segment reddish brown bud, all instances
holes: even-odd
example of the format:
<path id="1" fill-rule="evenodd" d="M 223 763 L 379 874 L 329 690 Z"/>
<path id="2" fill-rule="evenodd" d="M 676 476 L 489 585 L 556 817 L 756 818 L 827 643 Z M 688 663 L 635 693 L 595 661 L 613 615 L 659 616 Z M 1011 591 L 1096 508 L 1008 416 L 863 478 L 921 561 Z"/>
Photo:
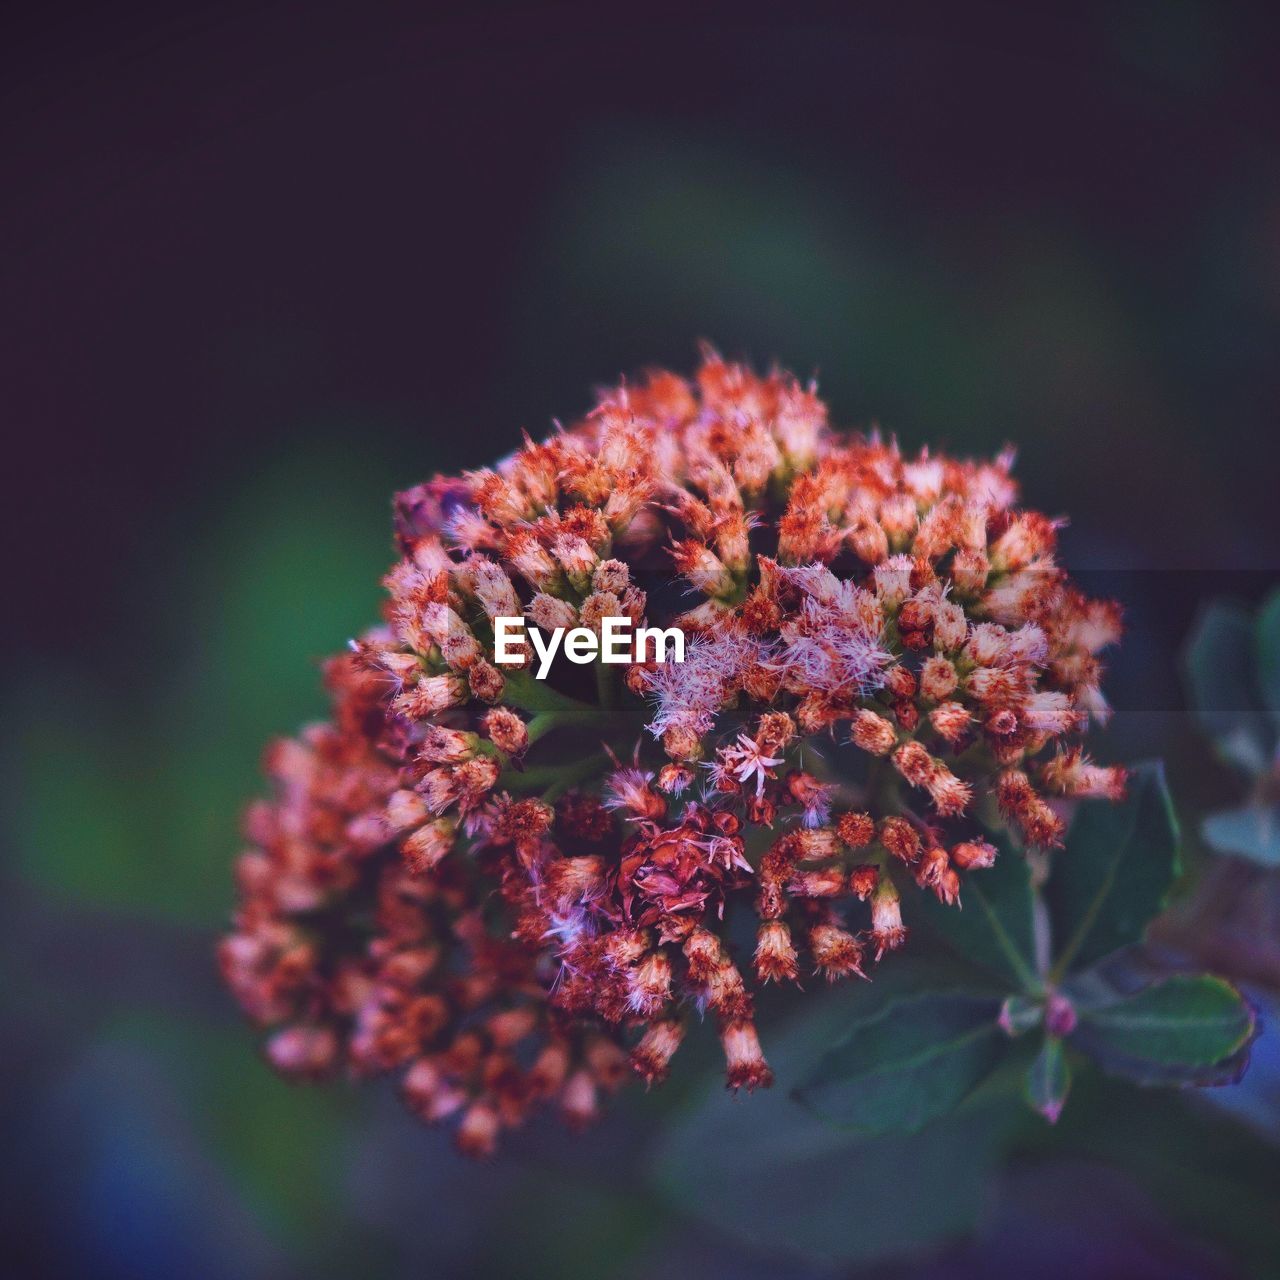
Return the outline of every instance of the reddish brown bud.
<path id="1" fill-rule="evenodd" d="M 406 864 L 414 873 L 424 874 L 432 870 L 451 849 L 455 840 L 456 826 L 451 818 L 439 818 L 413 831 L 401 844 L 401 850 Z"/>
<path id="2" fill-rule="evenodd" d="M 880 876 L 879 868 L 872 864 L 861 864 L 852 868 L 849 877 L 849 892 L 864 902 L 873 893 L 878 883 Z"/>
<path id="3" fill-rule="evenodd" d="M 948 659 L 938 656 L 928 658 L 921 671 L 920 680 L 920 692 L 929 699 L 938 703 L 949 697 L 958 685 L 958 678 L 955 667 Z"/>
<path id="4" fill-rule="evenodd" d="M 780 920 L 763 921 L 758 929 L 755 956 L 755 969 L 757 977 L 761 982 L 795 980 L 797 976 L 797 959 L 789 927 Z"/>
<path id="5" fill-rule="evenodd" d="M 989 868 L 995 863 L 997 852 L 992 845 L 984 841 L 979 840 L 960 843 L 954 846 L 951 852 L 951 858 L 956 867 L 964 871 Z"/>
<path id="6" fill-rule="evenodd" d="M 524 721 L 514 712 L 504 707 L 495 707 L 484 715 L 481 722 L 485 733 L 499 750 L 510 756 L 521 756 L 528 747 L 528 729 Z"/>
<path id="7" fill-rule="evenodd" d="M 769 1087 L 773 1082 L 773 1074 L 764 1059 L 755 1025 L 749 1020 L 730 1021 L 722 1028 L 720 1037 L 726 1060 L 727 1085 L 734 1090 L 744 1087 L 751 1091 L 758 1087 Z"/>
<path id="8" fill-rule="evenodd" d="M 860 849 L 871 843 L 875 835 L 874 821 L 869 813 L 848 811 L 838 816 L 837 823 L 837 834 L 849 849 Z"/>
<path id="9" fill-rule="evenodd" d="M 456 1143 L 461 1153 L 474 1158 L 484 1158 L 492 1155 L 496 1147 L 500 1126 L 500 1120 L 496 1109 L 489 1103 L 476 1101 L 470 1105 L 464 1114 L 456 1134 Z"/>
<path id="10" fill-rule="evenodd" d="M 632 1052 L 630 1060 L 633 1068 L 649 1085 L 663 1081 L 667 1076 L 670 1062 L 679 1047 L 684 1035 L 684 1025 L 678 1021 L 668 1020 L 651 1024 Z"/>
<path id="11" fill-rule="evenodd" d="M 473 695 L 482 702 L 495 703 L 502 697 L 505 687 L 505 676 L 487 661 L 481 658 L 468 669 L 468 684 Z"/>
<path id="12" fill-rule="evenodd" d="M 338 1045 L 334 1031 L 327 1027 L 293 1026 L 276 1032 L 267 1043 L 265 1053 L 272 1066 L 283 1075 L 296 1078 L 319 1079 L 329 1074 L 336 1062 Z"/>
<path id="13" fill-rule="evenodd" d="M 852 741 L 861 749 L 877 756 L 883 756 L 893 749 L 896 743 L 896 734 L 891 723 L 870 710 L 863 709 L 856 713 L 851 724 Z"/>
<path id="14" fill-rule="evenodd" d="M 879 839 L 886 849 L 896 857 L 905 863 L 911 864 L 918 860 L 921 852 L 921 839 L 913 826 L 905 819 L 897 817 L 883 819 L 879 827 Z"/>
<path id="15" fill-rule="evenodd" d="M 820 924 L 811 929 L 808 936 L 809 945 L 817 970 L 831 982 L 854 973 L 862 977 L 862 949 L 854 937 L 844 929 L 832 924 Z"/>

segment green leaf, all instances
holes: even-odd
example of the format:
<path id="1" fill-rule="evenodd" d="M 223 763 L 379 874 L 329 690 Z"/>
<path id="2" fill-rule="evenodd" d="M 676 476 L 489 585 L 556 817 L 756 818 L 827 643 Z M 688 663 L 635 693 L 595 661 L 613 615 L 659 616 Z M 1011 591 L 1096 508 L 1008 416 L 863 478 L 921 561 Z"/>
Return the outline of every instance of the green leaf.
<path id="1" fill-rule="evenodd" d="M 925 978 L 906 957 L 873 984 L 845 984 L 825 993 L 780 1028 L 762 1028 L 763 1047 L 780 1082 L 774 1089 L 736 1098 L 725 1090 L 719 1069 L 660 1130 L 649 1165 L 649 1177 L 665 1203 L 747 1248 L 833 1267 L 883 1262 L 953 1238 L 971 1228 L 985 1204 L 999 1148 L 1017 1113 L 1006 1102 L 998 1106 L 973 1104 L 915 1134 L 864 1138 L 828 1124 L 797 1104 L 784 1086 L 810 1072 L 833 1037 L 886 1000 L 881 988 L 908 989 Z"/>
<path id="2" fill-rule="evenodd" d="M 1257 1032 L 1256 1018 L 1248 1003 L 1227 981 L 1208 975 L 1176 975 L 1109 1004 L 1083 1009 L 1071 1041 L 1109 1071 L 1146 1083 L 1222 1083 L 1224 1075 L 1215 1068 L 1231 1063 L 1233 1076 Z"/>
<path id="3" fill-rule="evenodd" d="M 1090 799 L 1082 803 L 1067 838 L 1065 848 L 1055 854 L 1046 893 L 1056 950 L 1053 978 L 1058 982 L 1071 968 L 1083 968 L 1140 939 L 1148 922 L 1158 913 L 1179 870 L 1177 856 L 1178 832 L 1162 768 L 1158 762 L 1139 765 L 1133 772 L 1125 801 L 1118 803 Z"/>
<path id="4" fill-rule="evenodd" d="M 878 1014 L 856 1025 L 844 1040 L 828 1050 L 797 1091 L 800 1101 L 831 1122 L 862 1134 L 916 1131 L 926 1123 L 953 1110 L 994 1069 L 1008 1044 L 997 1023 L 999 1004 L 991 999 L 958 992 L 934 992 L 895 1001 Z"/>
<path id="5" fill-rule="evenodd" d="M 1262 773 L 1269 764 L 1271 735 L 1262 712 L 1257 677 L 1254 622 L 1248 610 L 1234 602 L 1214 601 L 1204 610 L 1194 630 L 1186 652 L 1186 667 L 1192 703 L 1200 724 L 1226 759 L 1251 773 Z M 1274 660 L 1280 664 L 1280 652 Z"/>
<path id="6" fill-rule="evenodd" d="M 1202 834 L 1207 843 L 1220 852 L 1247 858 L 1263 866 L 1272 867 L 1280 866 L 1280 809 L 1263 805 L 1249 805 L 1214 813 L 1203 819 Z"/>
<path id="7" fill-rule="evenodd" d="M 1033 897 L 1027 861 L 1006 840 L 996 839 L 999 854 L 993 867 L 967 875 L 964 881 L 961 906 L 947 906 L 929 894 L 913 895 L 912 900 L 930 925 L 955 951 L 1020 989 L 1029 991 L 1038 987 L 1035 963 Z"/>
<path id="8" fill-rule="evenodd" d="M 1051 1124 L 1055 1124 L 1061 1114 L 1070 1086 L 1070 1071 L 1061 1039 L 1054 1037 L 1045 1037 L 1042 1047 L 1027 1071 L 1025 1079 L 1025 1095 L 1029 1104 Z"/>
<path id="9" fill-rule="evenodd" d="M 1257 622 L 1258 681 L 1262 699 L 1270 715 L 1273 728 L 1280 732 L 1280 588 L 1271 594 L 1260 610 Z"/>

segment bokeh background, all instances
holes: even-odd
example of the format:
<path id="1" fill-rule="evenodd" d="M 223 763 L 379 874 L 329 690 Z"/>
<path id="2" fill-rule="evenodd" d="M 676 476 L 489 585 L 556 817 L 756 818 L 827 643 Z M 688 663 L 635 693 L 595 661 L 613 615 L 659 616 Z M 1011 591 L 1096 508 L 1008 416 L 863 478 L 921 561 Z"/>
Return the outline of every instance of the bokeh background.
<path id="1" fill-rule="evenodd" d="M 723 1105 L 696 1072 L 650 1099 L 637 1094 L 585 1139 L 538 1124 L 493 1166 L 465 1165 L 380 1089 L 292 1089 L 270 1076 L 213 972 L 212 944 L 231 907 L 229 865 L 263 741 L 323 712 L 315 664 L 373 616 L 389 555 L 389 493 L 436 471 L 481 464 L 589 406 L 591 388 L 658 362 L 689 370 L 700 338 L 733 355 L 816 374 L 840 424 L 881 423 L 906 443 L 988 453 L 1014 440 L 1028 500 L 1071 517 L 1066 558 L 1092 587 L 1124 597 L 1132 631 L 1108 685 L 1121 712 L 1098 748 L 1104 758 L 1166 757 L 1190 839 L 1179 946 L 1196 947 L 1197 814 L 1237 786 L 1188 723 L 1177 656 L 1204 598 L 1226 594 L 1254 603 L 1279 580 L 1280 30 L 1266 7 L 1170 0 L 1118 6 L 631 6 L 536 4 L 429 10 L 280 4 L 43 6 L 5 12 L 0 53 L 0 366 L 6 525 L 3 791 L 0 1212 L 9 1274 L 142 1277 L 805 1277 L 818 1274 L 1216 1276 L 1275 1274 L 1280 1253 L 1280 1056 L 1266 1033 L 1242 1088 L 1191 1097 L 1082 1086 L 1053 1134 L 1033 1117 L 970 1119 L 886 1149 L 817 1142 L 782 1096 Z M 1248 989 L 1265 1009 L 1280 978 L 1274 887 L 1234 868 L 1252 931 Z"/>

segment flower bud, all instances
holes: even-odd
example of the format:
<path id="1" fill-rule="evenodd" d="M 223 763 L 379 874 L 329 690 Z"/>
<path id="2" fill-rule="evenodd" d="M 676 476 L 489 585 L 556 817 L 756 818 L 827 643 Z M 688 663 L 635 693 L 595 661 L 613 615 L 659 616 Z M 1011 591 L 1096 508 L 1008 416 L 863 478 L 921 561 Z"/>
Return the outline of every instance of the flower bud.
<path id="1" fill-rule="evenodd" d="M 398 695 L 394 700 L 394 706 L 399 713 L 413 720 L 421 720 L 463 703 L 466 697 L 467 684 L 456 675 L 423 676 L 415 685 Z"/>
<path id="2" fill-rule="evenodd" d="M 878 867 L 872 864 L 861 864 L 851 869 L 849 877 L 849 892 L 864 902 L 874 892 L 880 877 L 880 872 Z"/>
<path id="3" fill-rule="evenodd" d="M 420 827 L 402 841 L 401 850 L 406 865 L 416 874 L 425 874 L 432 870 L 453 847 L 456 833 L 455 823 L 449 818 L 439 818 Z"/>
<path id="4" fill-rule="evenodd" d="M 424 1057 L 416 1060 L 407 1071 L 402 1082 L 402 1096 L 413 1113 L 425 1121 L 433 1123 L 443 1119 L 459 1110 L 466 1102 L 466 1093 L 447 1079 L 435 1059 Z"/>
<path id="5" fill-rule="evenodd" d="M 665 1020 L 650 1024 L 643 1036 L 632 1051 L 630 1060 L 633 1068 L 649 1085 L 663 1081 L 667 1076 L 670 1062 L 679 1047 L 684 1035 L 683 1023 L 673 1020 Z"/>
<path id="6" fill-rule="evenodd" d="M 529 738 L 527 725 L 516 713 L 504 707 L 494 707 L 482 717 L 481 723 L 483 730 L 496 747 L 506 755 L 517 757 L 523 755 L 528 746 Z"/>
<path id="7" fill-rule="evenodd" d="M 424 823 L 430 817 L 430 811 L 425 800 L 415 792 L 410 790 L 396 790 L 388 799 L 384 822 L 392 835 L 401 834 Z"/>
<path id="8" fill-rule="evenodd" d="M 686 765 L 670 763 L 660 768 L 656 781 L 657 788 L 665 794 L 676 796 L 681 795 L 693 781 L 695 776 L 694 771 Z"/>
<path id="9" fill-rule="evenodd" d="M 420 758 L 425 762 L 437 764 L 458 764 L 470 759 L 474 755 L 479 744 L 479 735 L 429 723 L 425 728 L 420 750 Z"/>
<path id="10" fill-rule="evenodd" d="M 561 571 L 548 551 L 529 532 L 519 531 L 508 538 L 505 550 L 507 562 L 538 591 L 555 592 L 562 583 Z"/>
<path id="11" fill-rule="evenodd" d="M 797 959 L 789 927 L 780 920 L 763 921 L 758 929 L 755 956 L 755 972 L 760 982 L 795 980 L 797 976 Z"/>
<path id="12" fill-rule="evenodd" d="M 735 1090 L 744 1087 L 751 1091 L 758 1087 L 770 1087 L 773 1082 L 773 1075 L 764 1058 L 754 1023 L 748 1020 L 737 1020 L 727 1023 L 721 1030 L 720 1037 L 726 1060 L 726 1073 L 728 1086 Z"/>
<path id="13" fill-rule="evenodd" d="M 563 1120 L 570 1129 L 577 1131 L 587 1128 L 599 1118 L 598 1087 L 590 1072 L 583 1068 L 571 1074 L 564 1087 L 560 1099 L 560 1109 Z"/>
<path id="14" fill-rule="evenodd" d="M 464 1113 L 455 1137 L 456 1144 L 462 1154 L 475 1158 L 489 1157 L 494 1153 L 500 1128 L 500 1121 L 496 1108 L 489 1103 L 477 1101 L 472 1103 Z"/>
<path id="15" fill-rule="evenodd" d="M 818 898 L 839 896 L 845 888 L 845 873 L 840 866 L 814 871 L 796 871 L 787 882 L 787 891 L 794 896 Z"/>
<path id="16" fill-rule="evenodd" d="M 995 863 L 997 852 L 994 846 L 984 841 L 978 840 L 958 843 L 951 849 L 951 859 L 955 866 L 964 871 L 990 868 Z"/>
<path id="17" fill-rule="evenodd" d="M 505 689 L 505 677 L 485 659 L 479 659 L 468 669 L 468 684 L 473 695 L 482 702 L 495 703 L 500 700 Z"/>
<path id="18" fill-rule="evenodd" d="M 539 1098 L 547 1098 L 553 1096 L 559 1091 L 567 1076 L 570 1060 L 569 1048 L 563 1040 L 553 1039 L 542 1048 L 529 1071 L 528 1084 L 534 1095 Z"/>
<path id="19" fill-rule="evenodd" d="M 866 564 L 875 565 L 882 561 L 888 556 L 890 547 L 888 535 L 882 525 L 870 521 L 866 521 L 856 526 L 848 535 L 849 545 L 857 556 Z"/>
<path id="20" fill-rule="evenodd" d="M 578 621 L 577 611 L 572 604 L 567 601 L 543 592 L 537 592 L 528 606 L 528 618 L 541 630 L 549 633 L 559 630 L 568 630 L 576 626 Z"/>
<path id="21" fill-rule="evenodd" d="M 871 899 L 872 919 L 871 938 L 877 950 L 876 961 L 880 960 L 886 950 L 894 950 L 902 946 L 906 940 L 907 931 L 902 924 L 899 894 L 889 878 L 882 878 Z"/>
<path id="22" fill-rule="evenodd" d="M 959 650 L 965 642 L 968 631 L 967 618 L 962 608 L 953 601 L 944 601 L 939 604 L 934 617 L 933 642 L 937 649 L 946 652 Z"/>
<path id="23" fill-rule="evenodd" d="M 957 688 L 958 678 L 954 665 L 947 658 L 934 656 L 926 661 L 920 673 L 920 690 L 924 697 L 936 702 L 942 702 Z"/>
<path id="24" fill-rule="evenodd" d="M 648 1019 L 658 1013 L 670 998 L 672 973 L 670 963 L 664 950 L 654 950 L 627 973 L 628 1003 L 633 1012 Z"/>
<path id="25" fill-rule="evenodd" d="M 879 841 L 892 854 L 904 863 L 911 864 L 919 859 L 921 851 L 921 838 L 908 820 L 897 817 L 883 819 L 879 827 Z"/>
<path id="26" fill-rule="evenodd" d="M 576 535 L 561 535 L 552 540 L 551 549 L 552 553 L 563 569 L 570 582 L 578 592 L 586 591 L 590 583 L 592 574 L 598 562 L 598 557 L 586 540 Z"/>
<path id="27" fill-rule="evenodd" d="M 862 977 L 862 948 L 849 932 L 833 924 L 820 924 L 811 929 L 808 936 L 809 945 L 817 970 L 831 982 L 854 973 Z"/>
<path id="28" fill-rule="evenodd" d="M 851 728 L 853 742 L 861 749 L 877 756 L 885 756 L 896 744 L 896 733 L 891 723 L 870 710 L 863 709 L 857 712 L 852 721 Z"/>
<path id="29" fill-rule="evenodd" d="M 282 1074 L 294 1078 L 319 1079 L 328 1074 L 336 1062 L 338 1051 L 337 1037 L 330 1027 L 301 1025 L 286 1028 L 275 1033 L 267 1043 L 265 1053 L 272 1066 Z"/>
<path id="30" fill-rule="evenodd" d="M 972 721 L 968 711 L 960 702 L 950 701 L 943 701 L 929 713 L 929 722 L 942 739 L 953 747 L 961 743 L 969 732 Z"/>
<path id="31" fill-rule="evenodd" d="M 870 813 L 849 811 L 839 815 L 836 828 L 838 836 L 849 849 L 861 849 L 872 842 L 875 836 L 875 825 Z"/>

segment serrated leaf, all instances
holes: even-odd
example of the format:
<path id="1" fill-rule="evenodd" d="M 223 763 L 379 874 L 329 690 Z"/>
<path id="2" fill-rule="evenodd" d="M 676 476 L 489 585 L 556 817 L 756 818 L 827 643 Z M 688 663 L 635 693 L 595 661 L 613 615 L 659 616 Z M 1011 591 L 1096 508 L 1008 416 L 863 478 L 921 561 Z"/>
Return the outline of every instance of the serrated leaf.
<path id="1" fill-rule="evenodd" d="M 1263 805 L 1248 805 L 1211 814 L 1202 822 L 1202 834 L 1206 842 L 1217 851 L 1246 858 L 1266 867 L 1280 866 L 1280 809 Z"/>
<path id="2" fill-rule="evenodd" d="M 1256 1018 L 1247 1001 L 1225 980 L 1208 975 L 1176 975 L 1114 1002 L 1082 1011 L 1071 1042 L 1097 1060 L 1106 1070 L 1146 1083 L 1216 1084 L 1237 1076 L 1243 1064 L 1242 1059 L 1257 1031 Z"/>
<path id="3" fill-rule="evenodd" d="M 1063 1109 L 1070 1086 L 1070 1070 L 1061 1039 L 1046 1036 L 1040 1050 L 1028 1069 L 1025 1079 L 1025 1095 L 1029 1104 L 1052 1124 L 1056 1123 Z"/>
<path id="4" fill-rule="evenodd" d="M 1068 834 L 1065 848 L 1055 854 L 1045 895 L 1050 911 L 1055 949 L 1054 978 L 1059 981 L 1071 969 L 1088 967 L 1120 948 L 1138 941 L 1150 920 L 1157 915 L 1178 872 L 1178 829 L 1160 763 L 1145 763 L 1134 769 L 1125 801 L 1117 803 L 1099 800 L 1083 801 Z"/>
<path id="5" fill-rule="evenodd" d="M 1257 619 L 1256 632 L 1259 691 L 1270 716 L 1273 729 L 1280 733 L 1280 589 L 1272 593 L 1264 604 Z"/>
<path id="6" fill-rule="evenodd" d="M 1000 1005 L 992 999 L 958 992 L 933 992 L 893 1002 L 875 1016 L 855 1025 L 845 1039 L 827 1051 L 796 1092 L 800 1101 L 829 1122 L 862 1134 L 912 1132 L 958 1106 L 998 1063 L 1008 1042 L 996 1023 Z"/>
<path id="7" fill-rule="evenodd" d="M 1191 701 L 1200 724 L 1226 759 L 1253 774 L 1267 769 L 1272 738 L 1262 711 L 1261 692 L 1258 686 L 1254 620 L 1243 606 L 1227 601 L 1213 601 L 1202 613 L 1187 647 L 1186 664 Z"/>
<path id="8" fill-rule="evenodd" d="M 914 970 L 901 983 L 896 971 L 914 969 L 908 956 L 873 984 L 836 987 L 779 1029 L 761 1031 L 765 1050 L 780 1083 L 774 1089 L 739 1098 L 726 1092 L 720 1070 L 661 1131 L 652 1156 L 649 1173 L 663 1200 L 688 1216 L 753 1249 L 798 1257 L 828 1266 L 882 1262 L 952 1238 L 971 1227 L 985 1203 L 988 1176 L 1015 1112 L 1007 1105 L 974 1105 L 940 1120 L 918 1134 L 862 1137 L 824 1122 L 796 1102 L 784 1086 L 810 1072 L 833 1037 L 886 1002 L 876 987 L 910 988 L 927 977 Z"/>
<path id="9" fill-rule="evenodd" d="M 1033 894 L 1026 860 L 1004 840 L 996 840 L 999 851 L 994 867 L 968 874 L 964 881 L 960 907 L 948 906 L 926 893 L 912 899 L 931 926 L 956 952 L 1024 991 L 1037 987 L 1034 942 Z"/>

